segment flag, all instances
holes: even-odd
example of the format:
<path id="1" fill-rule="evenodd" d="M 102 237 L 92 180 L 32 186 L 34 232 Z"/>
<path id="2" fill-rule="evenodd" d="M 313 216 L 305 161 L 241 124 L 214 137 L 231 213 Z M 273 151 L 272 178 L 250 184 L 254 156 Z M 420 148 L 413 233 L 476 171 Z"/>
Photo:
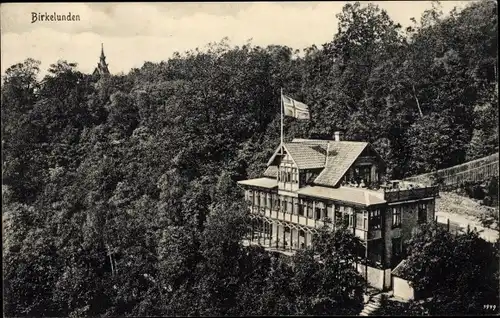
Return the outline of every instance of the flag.
<path id="1" fill-rule="evenodd" d="M 307 120 L 310 119 L 309 107 L 305 104 L 301 102 L 295 100 L 285 95 L 282 95 L 283 107 L 285 116 L 289 116 L 294 117 L 298 119 L 303 119 Z"/>

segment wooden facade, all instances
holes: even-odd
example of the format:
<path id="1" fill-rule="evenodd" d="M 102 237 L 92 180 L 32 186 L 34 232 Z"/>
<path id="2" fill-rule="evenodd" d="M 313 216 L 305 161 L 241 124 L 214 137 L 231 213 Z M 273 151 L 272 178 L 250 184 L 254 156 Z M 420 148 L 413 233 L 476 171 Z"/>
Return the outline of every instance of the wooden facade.
<path id="1" fill-rule="evenodd" d="M 403 254 L 404 242 L 411 234 L 411 230 L 420 223 L 432 221 L 434 217 L 434 199 L 438 194 L 437 187 L 400 187 L 375 190 L 367 184 L 379 183 L 383 175 L 385 164 L 382 160 L 371 148 L 362 146 L 354 157 L 346 150 L 346 154 L 336 152 L 333 156 L 350 160 L 348 164 L 339 162 L 339 172 L 327 162 L 336 163 L 336 158 L 327 158 L 330 144 L 323 144 L 325 151 L 325 166 L 319 169 L 321 154 L 314 153 L 305 147 L 317 150 L 320 141 L 316 140 L 308 146 L 308 140 L 300 140 L 305 146 L 289 145 L 288 148 L 294 150 L 297 158 L 287 152 L 285 147 L 277 149 L 267 166 L 276 165 L 274 178 L 267 175 L 263 178 L 240 181 L 239 184 L 245 189 L 245 199 L 248 203 L 251 214 L 247 240 L 273 249 L 294 251 L 311 245 L 314 236 L 320 227 L 335 229 L 344 226 L 362 241 L 364 248 L 358 256 L 363 263 L 369 265 L 364 267 L 367 280 L 369 270 L 380 270 L 384 273 L 394 267 Z M 350 142 L 343 148 L 336 145 L 339 150 L 356 148 L 357 144 Z M 336 180 L 337 184 L 315 184 L 319 180 Z M 310 152 L 313 163 L 308 164 L 303 152 Z M 321 176 L 325 169 L 329 169 L 330 176 Z M 304 147 L 304 151 L 299 153 L 300 147 Z M 384 288 L 390 288 L 384 283 Z"/>

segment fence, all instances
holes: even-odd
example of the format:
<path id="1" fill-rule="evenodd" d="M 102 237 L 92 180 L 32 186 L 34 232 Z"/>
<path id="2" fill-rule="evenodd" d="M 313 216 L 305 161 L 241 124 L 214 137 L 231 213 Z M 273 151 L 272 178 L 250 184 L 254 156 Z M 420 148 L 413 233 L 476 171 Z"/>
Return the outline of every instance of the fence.
<path id="1" fill-rule="evenodd" d="M 493 177 L 498 177 L 499 173 L 499 153 L 495 153 L 495 154 L 468 162 L 463 164 L 440 170 L 433 172 L 410 177 L 404 179 L 407 181 L 425 184 L 429 185 L 439 183 L 442 187 L 447 187 L 461 184 L 467 182 L 478 182 Z"/>
<path id="2" fill-rule="evenodd" d="M 434 197 L 439 195 L 439 191 L 438 186 L 431 186 L 422 188 L 417 188 L 402 190 L 396 190 L 384 191 L 384 199 L 388 202 L 392 202 L 404 200 L 415 199 L 430 197 Z"/>
<path id="3" fill-rule="evenodd" d="M 452 221 L 448 218 L 440 217 L 436 216 L 435 219 L 438 225 L 445 229 L 449 232 L 454 235 L 458 235 L 467 233 L 469 231 L 477 231 L 482 239 L 491 243 L 495 243 L 497 240 L 499 235 L 498 231 L 486 228 L 473 226 L 469 224 L 465 225 L 457 222 Z"/>
<path id="4" fill-rule="evenodd" d="M 439 221 L 437 216 L 436 215 L 435 220 L 439 226 L 440 225 L 443 229 L 444 228 L 449 232 L 456 235 L 465 233 L 470 230 L 470 231 L 475 230 L 473 231 L 477 231 L 477 227 L 472 227 L 468 224 L 466 228 L 462 227 L 460 223 L 451 221 L 448 217 L 445 222 L 441 217 Z"/>

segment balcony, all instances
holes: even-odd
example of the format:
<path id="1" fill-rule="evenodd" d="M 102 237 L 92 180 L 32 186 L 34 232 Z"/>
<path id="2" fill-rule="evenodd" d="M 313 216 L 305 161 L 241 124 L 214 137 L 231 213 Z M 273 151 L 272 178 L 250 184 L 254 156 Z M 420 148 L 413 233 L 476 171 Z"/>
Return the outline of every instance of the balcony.
<path id="1" fill-rule="evenodd" d="M 380 229 L 367 231 L 359 229 L 355 229 L 355 236 L 359 238 L 363 241 L 370 240 L 374 240 L 382 238 L 382 234 Z"/>
<path id="2" fill-rule="evenodd" d="M 439 190 L 438 186 L 429 186 L 431 187 L 415 188 L 408 188 L 404 189 L 402 188 L 387 190 L 384 191 L 384 199 L 388 202 L 393 202 L 410 200 L 426 198 L 431 197 L 435 197 L 439 196 Z"/>
<path id="3" fill-rule="evenodd" d="M 368 231 L 368 235 L 367 239 L 369 240 L 373 240 L 382 238 L 382 233 L 381 229 L 376 229 L 378 230 L 372 230 Z"/>
<path id="4" fill-rule="evenodd" d="M 250 212 L 255 215 L 258 215 L 278 220 L 292 223 L 309 227 L 316 228 L 322 227 L 325 223 L 321 220 L 318 220 L 304 216 L 296 214 L 292 214 L 288 212 L 284 212 L 281 210 L 272 210 L 266 207 L 250 206 Z M 327 223 L 333 228 L 332 224 Z"/>

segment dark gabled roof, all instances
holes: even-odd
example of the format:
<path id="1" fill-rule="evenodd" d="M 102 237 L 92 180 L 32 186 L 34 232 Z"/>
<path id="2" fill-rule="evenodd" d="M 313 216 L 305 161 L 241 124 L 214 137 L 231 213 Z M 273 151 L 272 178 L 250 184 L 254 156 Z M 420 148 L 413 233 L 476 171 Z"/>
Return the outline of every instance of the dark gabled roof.
<path id="1" fill-rule="evenodd" d="M 366 142 L 342 141 L 338 141 L 311 139 L 293 139 L 291 143 L 284 143 L 284 149 L 291 157 L 299 169 L 309 169 L 324 168 L 314 181 L 314 184 L 319 186 L 336 187 L 341 179 L 362 153 L 370 144 Z M 278 167 L 272 163 L 281 149 L 279 146 L 268 163 L 268 167 L 265 172 L 264 176 L 276 178 Z M 371 149 L 382 162 L 384 162 L 375 151 Z"/>
<path id="2" fill-rule="evenodd" d="M 367 146 L 369 144 L 365 142 L 339 141 L 329 142 L 329 151 L 325 167 L 323 170 L 315 180 L 314 183 L 318 185 L 331 186 L 336 186 L 341 179 Z"/>
<path id="3" fill-rule="evenodd" d="M 295 143 L 285 143 L 285 148 L 289 154 L 293 159 L 299 169 L 309 169 L 322 168 L 325 166 L 327 146 L 327 143 L 323 144 L 317 144 Z"/>
<path id="4" fill-rule="evenodd" d="M 325 165 L 327 145 L 325 140 L 322 145 L 320 144 L 294 143 L 296 142 L 288 143 L 284 143 L 283 146 L 284 150 L 290 155 L 293 161 L 299 169 L 308 169 L 323 168 Z M 268 166 L 271 166 L 274 160 L 282 148 L 279 146 L 273 155 L 268 162 Z"/>
<path id="5" fill-rule="evenodd" d="M 278 167 L 276 166 L 268 166 L 263 175 L 265 177 L 277 178 L 278 172 Z"/>

